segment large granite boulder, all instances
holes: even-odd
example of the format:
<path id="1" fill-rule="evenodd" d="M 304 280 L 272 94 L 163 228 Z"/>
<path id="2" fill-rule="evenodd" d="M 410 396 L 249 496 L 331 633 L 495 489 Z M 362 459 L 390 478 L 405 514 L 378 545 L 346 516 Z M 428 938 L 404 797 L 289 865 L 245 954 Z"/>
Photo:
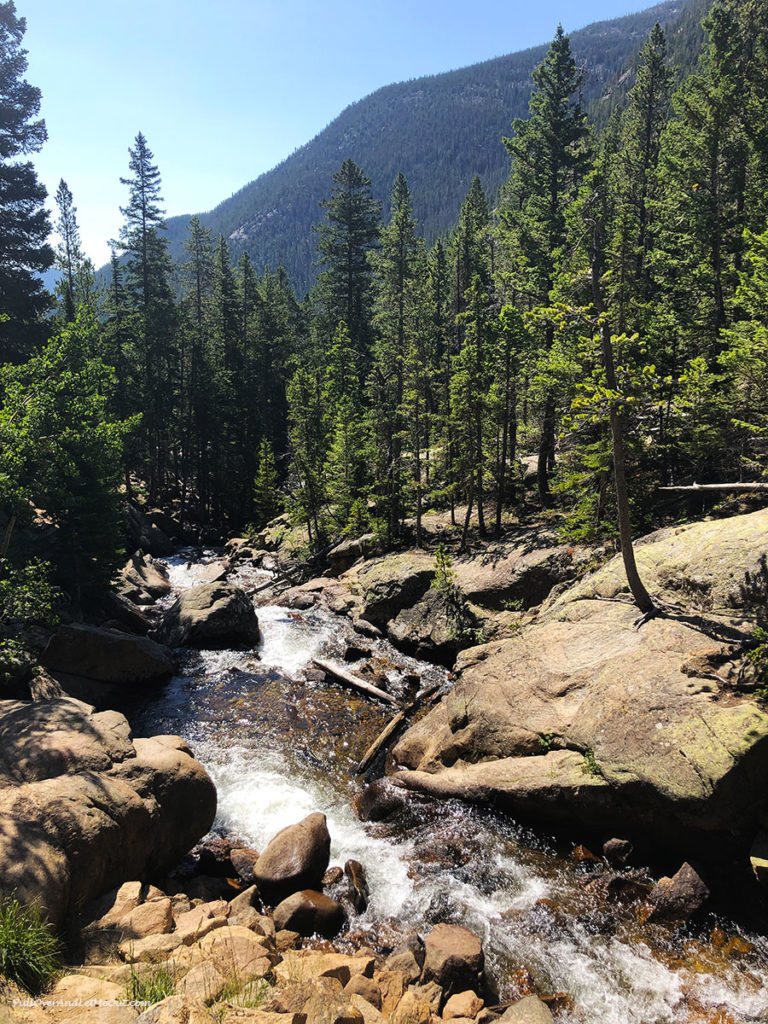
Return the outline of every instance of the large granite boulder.
<path id="1" fill-rule="evenodd" d="M 707 859 L 748 847 L 768 804 L 768 712 L 759 702 L 722 685 L 740 655 L 737 646 L 713 639 L 719 623 L 702 624 L 696 615 L 670 614 L 636 628 L 637 609 L 629 603 L 593 599 L 590 595 L 621 587 L 616 566 L 609 565 L 552 602 L 549 612 L 512 638 L 472 649 L 459 656 L 457 688 L 404 735 L 393 751 L 396 762 L 410 770 L 395 775 L 398 784 L 427 793 L 493 803 L 535 820 L 633 832 L 637 838 L 658 839 Z M 722 604 L 749 612 L 763 592 L 765 548 L 768 543 L 768 510 L 747 516 L 664 532 L 637 549 L 650 591 L 685 592 L 683 573 L 697 569 L 696 593 L 708 595 L 712 621 Z"/>
<path id="2" fill-rule="evenodd" d="M 746 628 L 751 630 L 753 623 L 747 621 L 756 614 L 765 616 L 768 603 L 768 507 L 750 514 L 681 525 L 657 531 L 635 542 L 635 555 L 640 575 L 651 594 L 664 601 L 717 616 L 721 612 L 731 621 L 734 613 L 745 612 Z M 574 602 L 595 597 L 606 598 L 622 597 L 629 594 L 620 554 L 554 600 L 551 607 L 554 611 Z"/>
<path id="3" fill-rule="evenodd" d="M 368 561 L 344 574 L 343 578 L 360 598 L 360 618 L 384 628 L 402 609 L 411 607 L 422 597 L 429 587 L 435 575 L 434 557 L 424 552 L 416 550 L 386 556 Z"/>
<path id="4" fill-rule="evenodd" d="M 147 604 L 166 596 L 172 591 L 168 576 L 168 572 L 164 564 L 156 561 L 149 555 L 136 552 L 128 561 L 118 577 L 117 588 L 123 596 L 134 603 Z"/>
<path id="5" fill-rule="evenodd" d="M 192 587 L 182 592 L 167 613 L 160 632 L 162 639 L 172 646 L 215 647 L 230 643 L 244 643 L 254 645 L 259 641 L 259 627 L 257 615 L 250 597 L 241 587 L 223 582 L 212 582 Z"/>
<path id="6" fill-rule="evenodd" d="M 46 917 L 58 924 L 69 908 L 95 898 L 128 879 L 146 878 L 170 868 L 210 829 L 216 810 L 216 787 L 180 737 L 166 736 L 133 740 L 127 720 L 115 711 L 97 713 L 89 706 L 67 698 L 35 703 L 0 701 L 0 892 L 16 892 L 23 903 L 37 901 Z"/>
<path id="7" fill-rule="evenodd" d="M 52 671 L 105 683 L 146 685 L 165 679 L 173 673 L 175 664 L 172 653 L 168 648 L 146 637 L 126 633 L 119 630 L 108 629 L 81 624 L 68 624 L 60 627 L 51 638 L 41 656 L 42 665 Z"/>
<path id="8" fill-rule="evenodd" d="M 325 815 L 315 811 L 296 824 L 285 828 L 276 834 L 253 866 L 253 878 L 260 892 L 266 900 L 276 903 L 297 892 L 307 889 L 319 890 L 330 859 L 330 838 Z"/>
<path id="9" fill-rule="evenodd" d="M 444 591 L 432 588 L 412 607 L 402 609 L 388 627 L 387 634 L 391 642 L 408 654 L 451 667 L 459 651 L 476 643 L 475 632 L 478 623 L 467 605 Z"/>

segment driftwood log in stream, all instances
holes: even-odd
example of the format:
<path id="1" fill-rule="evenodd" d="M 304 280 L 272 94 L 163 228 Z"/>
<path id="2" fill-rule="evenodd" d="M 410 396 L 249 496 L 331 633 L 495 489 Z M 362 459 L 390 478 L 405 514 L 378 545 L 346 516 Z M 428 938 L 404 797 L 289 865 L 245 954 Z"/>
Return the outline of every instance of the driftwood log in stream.
<path id="1" fill-rule="evenodd" d="M 355 774 L 363 774 L 384 746 L 397 731 L 400 726 L 405 722 L 408 715 L 415 708 L 415 704 L 411 703 L 396 714 L 369 747 L 355 769 Z"/>
<path id="2" fill-rule="evenodd" d="M 391 705 L 397 706 L 397 700 L 386 692 L 368 683 L 342 668 L 327 661 L 315 658 L 313 664 L 343 684 Z"/>
<path id="3" fill-rule="evenodd" d="M 394 716 L 374 741 L 369 747 L 355 769 L 355 774 L 363 774 L 368 768 L 385 745 L 396 736 L 409 717 L 424 705 L 432 702 L 441 692 L 439 686 L 432 686 Z"/>

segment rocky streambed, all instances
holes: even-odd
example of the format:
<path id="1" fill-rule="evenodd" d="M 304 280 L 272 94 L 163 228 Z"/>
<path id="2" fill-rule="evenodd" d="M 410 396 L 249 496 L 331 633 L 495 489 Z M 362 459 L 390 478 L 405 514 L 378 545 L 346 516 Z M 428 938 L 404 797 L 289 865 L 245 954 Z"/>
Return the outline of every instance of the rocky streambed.
<path id="1" fill-rule="evenodd" d="M 352 943 L 387 951 L 412 929 L 427 935 L 436 922 L 463 925 L 482 937 L 496 999 L 506 1003 L 532 992 L 554 997 L 555 1018 L 565 1024 L 665 1024 L 673 1022 L 745 1022 L 763 1020 L 768 1012 L 768 945 L 763 937 L 720 915 L 701 916 L 682 928 L 642 921 L 641 908 L 654 882 L 640 864 L 616 871 L 584 850 L 575 851 L 541 832 L 533 833 L 491 809 L 389 789 L 384 800 L 363 800 L 363 821 L 360 816 L 361 783 L 353 768 L 393 710 L 319 679 L 311 661 L 315 656 L 341 660 L 347 646 L 365 646 L 379 675 L 399 697 L 419 678 L 422 686 L 445 682 L 445 670 L 406 657 L 382 639 L 361 639 L 348 620 L 332 611 L 339 599 L 308 587 L 316 596 L 301 609 L 263 603 L 271 597 L 256 593 L 262 641 L 253 648 L 182 651 L 180 670 L 164 688 L 126 708 L 135 734 L 175 733 L 185 736 L 216 783 L 219 804 L 214 832 L 260 850 L 277 831 L 318 810 L 326 815 L 331 837 L 331 864 L 357 860 L 366 867 L 370 896 L 365 911 L 350 910 Z M 210 552 L 193 560 L 187 554 L 168 561 L 170 579 L 176 591 L 215 574 L 218 559 Z M 235 571 L 233 580 L 253 592 L 268 581 L 268 574 L 245 561 Z"/>

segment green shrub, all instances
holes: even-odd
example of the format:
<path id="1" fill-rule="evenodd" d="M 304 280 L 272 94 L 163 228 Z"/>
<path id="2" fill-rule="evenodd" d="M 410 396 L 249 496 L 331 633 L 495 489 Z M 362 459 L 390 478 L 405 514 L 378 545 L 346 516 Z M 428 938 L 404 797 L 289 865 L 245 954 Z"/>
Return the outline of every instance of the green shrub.
<path id="1" fill-rule="evenodd" d="M 50 583 L 50 564 L 39 560 L 34 560 L 21 567 L 16 567 L 0 562 L 0 622 L 18 621 L 25 624 L 34 622 L 53 627 L 58 623 L 55 606 L 60 597 L 59 591 Z"/>
<path id="2" fill-rule="evenodd" d="M 754 645 L 746 654 L 747 661 L 754 667 L 758 683 L 756 690 L 758 696 L 762 699 L 768 701 L 768 631 L 761 627 L 756 627 L 749 636 Z"/>
<path id="3" fill-rule="evenodd" d="M 0 975 L 10 982 L 14 982 L 32 994 L 37 994 L 49 984 L 60 967 L 60 944 L 53 932 L 51 925 L 42 920 L 38 910 L 34 907 L 25 908 L 14 897 L 2 897 L 0 901 Z"/>
<path id="4" fill-rule="evenodd" d="M 583 773 L 595 776 L 602 776 L 602 770 L 596 760 L 594 752 L 591 747 L 587 747 L 583 755 L 584 761 L 582 767 Z"/>

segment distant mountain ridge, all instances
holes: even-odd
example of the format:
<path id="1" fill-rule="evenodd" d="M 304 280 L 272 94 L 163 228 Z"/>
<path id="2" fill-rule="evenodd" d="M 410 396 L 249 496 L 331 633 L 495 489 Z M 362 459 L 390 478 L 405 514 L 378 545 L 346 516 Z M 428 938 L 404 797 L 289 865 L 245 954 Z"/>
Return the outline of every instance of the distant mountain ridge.
<path id="1" fill-rule="evenodd" d="M 215 234 L 227 237 L 235 259 L 246 248 L 257 270 L 283 264 L 300 296 L 313 284 L 316 237 L 312 227 L 323 218 L 319 203 L 330 191 L 332 175 L 346 158 L 352 158 L 371 179 L 374 194 L 383 201 L 386 216 L 388 196 L 397 172 L 403 172 L 409 184 L 420 229 L 429 242 L 452 229 L 474 174 L 478 174 L 487 193 L 493 198 L 509 174 L 509 158 L 501 140 L 510 133 L 513 118 L 526 116 L 532 83 L 531 73 L 545 55 L 549 44 L 544 44 L 457 70 L 386 86 L 348 107 L 319 134 L 272 169 L 199 218 Z M 668 0 L 639 13 L 596 23 L 570 34 L 573 55 L 588 70 L 583 102 L 599 114 L 613 104 L 604 94 L 612 82 L 625 90 L 628 70 L 656 20 L 672 34 L 679 23 L 687 41 L 712 0 Z M 167 224 L 172 256 L 179 261 L 189 220 L 187 215 L 169 218 Z"/>

